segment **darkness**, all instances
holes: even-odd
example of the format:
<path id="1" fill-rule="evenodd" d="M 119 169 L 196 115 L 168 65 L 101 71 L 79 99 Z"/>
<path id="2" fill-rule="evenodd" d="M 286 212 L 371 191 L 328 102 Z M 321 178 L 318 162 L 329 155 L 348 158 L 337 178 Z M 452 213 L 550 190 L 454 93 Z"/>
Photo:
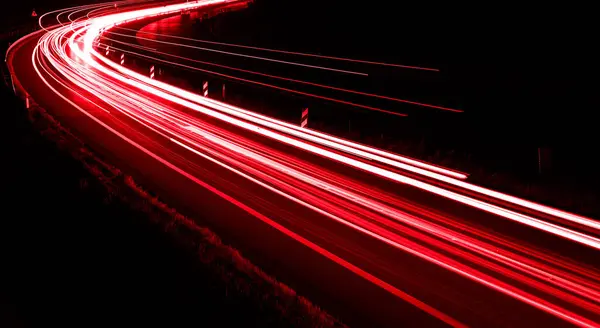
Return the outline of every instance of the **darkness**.
<path id="1" fill-rule="evenodd" d="M 451 135 L 457 140 L 443 147 L 455 149 L 474 141 L 480 150 L 489 144 L 490 152 L 507 152 L 506 148 L 524 148 L 521 152 L 530 155 L 539 147 L 548 147 L 552 149 L 555 174 L 581 180 L 578 176 L 569 177 L 573 171 L 593 171 L 595 154 L 590 150 L 596 148 L 598 140 L 594 131 L 596 111 L 600 102 L 594 97 L 593 68 L 593 20 L 588 7 L 523 4 L 481 5 L 441 4 L 433 2 L 383 2 L 374 4 L 346 1 L 291 1 L 257 0 L 250 12 L 236 13 L 226 22 L 239 21 L 232 28 L 245 33 L 230 33 L 237 41 L 308 52 L 385 61 L 411 65 L 439 68 L 442 72 L 436 75 L 407 72 L 405 76 L 394 76 L 394 83 L 385 87 L 409 99 L 422 100 L 465 110 L 465 118 L 446 125 L 446 117 L 430 113 L 411 113 L 417 120 L 408 124 L 417 125 L 428 138 L 448 142 L 446 136 Z M 30 17 L 32 7 L 40 13 L 56 8 L 75 5 L 76 1 L 43 2 L 26 0 L 13 3 L 11 15 L 4 15 L 3 26 L 12 26 Z"/>
<path id="2" fill-rule="evenodd" d="M 406 84 L 417 83 L 421 87 L 406 95 L 413 98 L 420 97 L 465 110 L 471 133 L 463 139 L 476 138 L 480 135 L 494 134 L 492 141 L 495 146 L 530 144 L 533 148 L 548 146 L 558 151 L 557 160 L 567 159 L 562 165 L 569 169 L 571 161 L 577 167 L 594 168 L 585 161 L 595 158 L 589 150 L 598 144 L 592 129 L 598 103 L 590 80 L 592 63 L 592 19 L 585 17 L 585 9 L 533 5 L 469 6 L 416 2 L 388 2 L 375 5 L 338 1 L 305 1 L 299 2 L 258 0 L 252 22 L 263 26 L 250 28 L 262 32 L 251 37 L 259 44 L 271 44 L 289 49 L 335 55 L 344 55 L 405 64 L 439 68 L 442 74 L 433 81 L 427 74 L 424 82 L 410 75 Z M 428 120 L 441 120 L 433 115 Z M 572 161 L 575 154 L 579 160 Z"/>
<path id="3" fill-rule="evenodd" d="M 187 250 L 156 224 L 152 224 L 146 214 L 108 192 L 104 185 L 84 167 L 83 162 L 72 157 L 68 143 L 46 139 L 56 132 L 39 121 L 33 125 L 21 101 L 11 97 L 10 91 L 2 87 L 0 93 L 7 109 L 3 116 L 12 123 L 10 128 L 0 130 L 0 146 L 11 158 L 0 164 L 2 171 L 7 173 L 0 184 L 0 205 L 3 211 L 0 223 L 0 261 L 2 269 L 0 280 L 0 327 L 38 327 L 59 326 L 68 327 L 123 324 L 127 325 L 184 327 L 193 326 L 255 327 L 288 326 L 290 321 L 265 299 L 257 301 L 249 297 L 247 292 L 235 288 L 246 276 L 240 278 L 235 271 L 228 271 L 228 261 L 221 266 L 199 262 L 194 253 Z M 221 275 L 228 274 L 229 283 Z"/>
<path id="4" fill-rule="evenodd" d="M 298 97 L 285 97 L 263 88 L 236 89 L 234 93 L 250 95 L 242 100 L 250 108 L 271 108 L 269 114 L 294 122 L 298 114 L 289 110 L 306 106 L 319 110 L 312 112 L 313 122 L 321 121 L 333 133 L 348 132 L 350 119 L 355 131 L 360 131 L 359 141 L 366 142 L 382 133 L 414 148 L 425 145 L 425 153 L 407 153 L 428 160 L 436 154 L 456 153 L 458 159 L 449 166 L 472 172 L 484 167 L 489 176 L 499 171 L 525 181 L 539 181 L 571 185 L 575 188 L 593 188 L 600 176 L 595 169 L 594 158 L 598 140 L 595 136 L 595 110 L 599 106 L 590 80 L 592 67 L 591 20 L 585 16 L 585 9 L 530 5 L 470 6 L 388 2 L 377 6 L 338 1 L 323 2 L 311 0 L 302 2 L 257 0 L 249 9 L 220 16 L 190 31 L 178 31 L 191 37 L 322 54 L 437 68 L 439 73 L 405 70 L 381 70 L 370 73 L 368 81 L 359 85 L 361 90 L 465 110 L 457 115 L 403 105 L 381 107 L 409 114 L 409 119 L 400 119 L 378 114 L 371 114 L 349 106 L 335 106 Z M 351 88 L 351 82 L 305 72 L 296 72 L 302 79 Z M 542 177 L 538 173 L 538 147 L 550 153 L 550 168 Z M 269 66 L 259 65 L 251 68 L 269 72 Z M 286 76 L 292 72 L 280 71 L 273 73 Z M 461 165 L 473 158 L 475 164 Z M 227 58 L 212 58 L 223 62 Z"/>
<path id="5" fill-rule="evenodd" d="M 595 162 L 599 139 L 596 132 L 597 88 L 592 70 L 596 60 L 592 51 L 595 39 L 591 9 L 545 5 L 491 4 L 465 5 L 391 1 L 386 2 L 257 0 L 249 10 L 223 15 L 221 32 L 229 41 L 283 49 L 439 68 L 440 74 L 406 71 L 397 76 L 380 71 L 370 87 L 399 94 L 405 97 L 463 109 L 465 113 L 454 116 L 428 111 L 411 111 L 409 119 L 399 123 L 374 116 L 364 120 L 365 129 L 376 130 L 382 128 L 404 132 L 411 141 L 427 140 L 434 149 L 454 149 L 476 154 L 492 167 L 513 168 L 512 173 L 529 178 L 535 170 L 535 150 L 539 147 L 551 148 L 555 178 L 592 189 L 600 179 Z M 5 208 L 14 207 L 16 212 L 7 216 L 11 230 L 19 232 L 10 239 L 3 236 L 4 262 L 16 267 L 1 292 L 18 301 L 14 309 L 2 305 L 2 309 L 16 318 L 28 318 L 22 325 L 52 322 L 53 310 L 67 308 L 88 319 L 104 316 L 101 299 L 78 303 L 87 291 L 108 299 L 123 293 L 112 309 L 115 317 L 123 311 L 134 322 L 143 316 L 149 324 L 179 316 L 181 321 L 189 321 L 200 307 L 211 320 L 222 320 L 221 306 L 195 299 L 194 294 L 203 293 L 224 303 L 231 302 L 215 289 L 198 283 L 190 288 L 181 277 L 191 280 L 202 272 L 190 271 L 189 259 L 182 258 L 156 230 L 126 224 L 117 231 L 103 221 L 112 214 L 104 208 L 106 204 L 92 192 L 82 193 L 79 179 L 65 181 L 52 170 L 84 175 L 83 170 L 52 150 L 53 145 L 36 136 L 22 113 L 5 119 L 21 122 L 5 132 L 3 148 L 12 154 L 4 171 L 12 174 L 1 185 L 10 196 L 3 199 Z M 82 3 L 76 0 L 41 2 L 27 0 L 14 3 L 15 9 L 3 14 L 2 31 L 35 21 L 29 17 L 33 8 L 40 14 L 48 10 Z M 232 326 L 255 319 L 248 309 L 243 318 L 228 317 Z M 35 274 L 43 266 L 60 266 L 62 271 L 45 270 L 50 273 L 40 278 Z M 44 219 L 64 216 L 59 225 L 50 224 Z M 56 298 L 67 297 L 46 310 L 45 305 Z M 165 300 L 179 297 L 183 305 L 171 304 Z M 145 288 L 162 280 L 155 293 Z M 142 309 L 130 310 L 129 303 L 142 303 Z M 21 139 L 9 139 L 13 129 L 21 134 Z M 20 255 L 10 253 L 11 247 L 20 248 Z M 78 235 L 74 229 L 82 229 L 91 233 Z M 111 243 L 105 248 L 106 236 L 110 236 Z M 88 290 L 78 290 L 79 284 L 87 286 Z M 81 249 L 73 250 L 72 244 L 81 245 Z M 166 306 L 167 312 L 159 313 Z"/>

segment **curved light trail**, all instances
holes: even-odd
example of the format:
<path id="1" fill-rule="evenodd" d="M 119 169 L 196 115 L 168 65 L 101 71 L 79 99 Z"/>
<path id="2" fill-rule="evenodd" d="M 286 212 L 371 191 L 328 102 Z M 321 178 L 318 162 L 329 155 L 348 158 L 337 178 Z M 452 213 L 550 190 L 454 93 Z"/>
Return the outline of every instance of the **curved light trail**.
<path id="1" fill-rule="evenodd" d="M 231 70 L 269 78 L 284 81 L 348 93 L 406 104 L 458 113 L 464 112 L 463 110 L 446 107 L 425 103 L 381 95 L 328 85 L 301 80 L 284 77 L 271 74 L 267 74 L 255 71 L 203 61 L 158 51 L 155 49 L 146 49 L 151 51 L 152 53 L 210 66 L 224 68 Z M 146 55 L 136 52 L 120 49 L 124 52 L 127 52 L 136 56 L 146 58 L 156 62 L 163 62 L 173 66 L 183 67 L 215 75 L 232 79 L 240 79 L 235 77 L 200 68 L 182 64 L 178 62 L 169 61 L 159 58 Z M 358 104 L 350 104 L 353 106 L 400 116 L 407 116 L 404 114 L 395 112 Z M 139 45 L 128 43 L 103 36 L 102 40 L 108 40 L 115 43 L 126 44 L 131 47 L 140 49 Z M 245 79 L 243 81 L 278 89 L 284 89 L 276 86 Z M 135 38 L 135 36 L 107 31 L 107 33 L 113 34 L 121 36 Z M 284 90 L 293 93 L 300 93 L 295 90 L 289 89 Z M 170 41 L 169 45 L 181 45 Z M 147 40 L 154 41 L 153 39 L 145 39 Z M 313 96 L 318 98 L 323 96 Z M 334 101 L 334 99 L 327 99 Z"/>
<path id="2" fill-rule="evenodd" d="M 354 63 L 402 68 L 428 71 L 439 72 L 439 69 L 433 68 L 398 64 L 355 59 L 351 58 L 339 57 L 322 55 L 310 53 L 306 53 L 274 49 L 236 44 L 204 40 L 165 34 L 156 33 L 145 31 L 140 31 L 140 33 L 145 34 L 159 36 L 166 38 L 176 39 L 208 44 L 224 46 L 262 51 L 290 55 L 319 58 L 340 61 L 345 61 Z M 120 27 L 118 29 L 129 31 L 134 31 L 136 30 Z"/>
<path id="3" fill-rule="evenodd" d="M 385 290 L 450 325 L 461 326 L 461 321 L 401 290 L 401 286 L 396 286 L 310 240 L 290 228 L 192 174 L 152 149 L 163 148 L 191 159 L 206 161 L 275 195 L 395 249 L 408 254 L 572 324 L 583 327 L 599 327 L 600 299 L 600 271 L 577 261 L 555 256 L 538 248 L 484 228 L 487 222 L 472 224 L 456 215 L 446 215 L 406 200 L 388 186 L 398 183 L 487 214 L 524 225 L 583 247 L 600 250 L 600 225 L 598 221 L 478 186 L 465 181 L 466 174 L 298 126 L 257 113 L 198 95 L 170 84 L 147 77 L 113 61 L 103 53 L 106 48 L 97 48 L 100 36 L 116 26 L 142 19 L 235 2 L 223 0 L 208 0 L 139 9 L 130 3 L 118 2 L 120 9 L 116 14 L 110 9 L 115 3 L 76 7 L 54 12 L 59 25 L 46 28 L 32 54 L 31 64 L 47 87 L 82 113 L 114 134 L 168 167 L 243 209 L 257 218 Z M 363 174 L 384 183 L 384 188 L 362 180 Z M 132 124 L 126 128 L 109 123 L 109 117 L 120 117 L 121 125 Z M 132 137 L 134 128 L 137 135 L 146 135 L 146 145 Z M 89 105 L 83 106 L 69 98 L 75 94 Z M 332 165 L 325 168 L 323 160 Z"/>

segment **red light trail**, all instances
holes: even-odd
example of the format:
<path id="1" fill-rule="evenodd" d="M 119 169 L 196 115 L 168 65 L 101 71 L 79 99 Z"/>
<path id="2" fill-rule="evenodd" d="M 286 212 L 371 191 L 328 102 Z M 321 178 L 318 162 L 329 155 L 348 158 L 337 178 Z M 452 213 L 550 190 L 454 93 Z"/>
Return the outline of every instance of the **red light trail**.
<path id="1" fill-rule="evenodd" d="M 450 325 L 461 326 L 461 321 L 403 291 L 390 283 L 314 242 L 228 193 L 200 179 L 128 134 L 144 135 L 147 142 L 189 159 L 206 161 L 275 195 L 389 246 L 570 323 L 582 327 L 600 327 L 597 321 L 600 310 L 600 271 L 573 260 L 553 256 L 533 246 L 483 228 L 486 222 L 475 225 L 454 216 L 441 214 L 408 201 L 398 194 L 310 160 L 316 158 L 392 184 L 401 184 L 509 221 L 518 223 L 593 250 L 600 250 L 600 222 L 469 183 L 466 174 L 305 128 L 258 113 L 208 98 L 136 72 L 106 56 L 109 49 L 99 41 L 102 34 L 119 25 L 142 19 L 237 1 L 209 0 L 146 8 L 121 8 L 115 13 L 112 3 L 71 8 L 53 12 L 59 25 L 46 27 L 32 54 L 31 63 L 40 78 L 50 90 L 111 133 L 199 185 L 213 192 L 267 224 L 396 296 Z M 402 67 L 406 66 L 259 48 L 255 49 L 292 55 Z M 75 94 L 90 106 L 84 106 L 70 99 Z M 124 54 L 122 50 L 111 45 L 110 50 Z M 302 67 L 315 68 L 301 63 L 295 63 Z"/>
<path id="2" fill-rule="evenodd" d="M 245 54 L 237 53 L 229 51 L 224 51 L 216 49 L 195 46 L 171 42 L 165 41 L 161 41 L 152 39 L 144 38 L 139 38 L 145 40 L 184 47 L 205 51 L 228 55 L 232 56 L 236 56 L 259 60 L 272 62 L 282 64 L 298 66 L 315 69 L 330 71 L 340 73 L 363 76 L 368 76 L 367 73 L 345 70 L 337 69 L 329 67 L 311 65 L 295 62 L 279 60 L 271 58 L 257 56 L 253 56 Z M 113 32 L 109 32 L 112 34 L 119 35 L 124 35 L 119 33 Z"/>
<path id="3" fill-rule="evenodd" d="M 285 81 L 312 86 L 370 97 L 388 100 L 395 102 L 430 108 L 459 113 L 463 112 L 462 110 L 413 101 L 392 97 L 343 88 L 290 78 L 243 69 L 194 59 L 163 52 L 150 48 L 113 39 L 104 36 L 103 39 L 118 43 L 126 44 L 131 47 L 148 50 L 154 53 L 205 65 L 241 72 L 248 73 L 273 79 Z M 122 49 L 119 50 L 130 53 L 136 56 L 146 58 L 155 61 L 163 62 L 170 65 L 182 67 L 232 79 L 239 79 L 239 78 L 196 67 L 183 64 Z M 354 106 L 400 116 L 405 116 L 405 114 L 398 113 L 357 104 L 351 104 Z M 284 89 L 271 85 L 245 79 L 243 81 L 279 89 Z M 298 91 L 287 89 L 283 90 L 294 93 L 299 93 Z M 117 34 L 122 36 L 133 37 L 125 34 Z M 322 96 L 313 95 L 313 97 L 318 98 Z M 327 100 L 335 101 L 335 99 L 329 99 Z M 169 44 L 175 45 L 174 42 Z"/>
<path id="4" fill-rule="evenodd" d="M 384 66 L 420 70 L 438 72 L 440 69 L 415 66 L 372 61 L 364 60 L 360 60 L 349 58 L 329 56 L 307 53 L 288 51 L 243 45 L 228 43 L 196 39 L 172 35 L 162 34 L 144 31 L 140 31 L 140 33 L 176 39 L 185 40 L 201 43 L 248 49 L 277 53 L 300 56 L 311 57 L 340 61 L 344 61 L 363 64 Z M 135 31 L 131 29 L 120 27 L 118 28 L 124 30 Z"/>

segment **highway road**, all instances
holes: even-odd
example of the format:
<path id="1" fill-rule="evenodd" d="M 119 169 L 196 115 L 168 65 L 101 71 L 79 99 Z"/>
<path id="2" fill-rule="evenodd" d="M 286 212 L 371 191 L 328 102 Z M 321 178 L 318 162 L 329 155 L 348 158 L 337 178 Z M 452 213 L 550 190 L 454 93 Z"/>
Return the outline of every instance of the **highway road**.
<path id="1" fill-rule="evenodd" d="M 99 153 L 172 205 L 212 229 L 259 266 L 344 321 L 353 326 L 567 326 L 598 327 L 600 318 L 600 274 L 597 256 L 600 249 L 600 222 L 470 184 L 466 174 L 347 141 L 186 91 L 128 68 L 129 55 L 121 65 L 119 52 L 96 42 L 113 27 L 142 19 L 223 5 L 226 1 L 218 0 L 166 5 L 111 3 L 66 9 L 41 18 L 46 31 L 39 31 L 19 41 L 10 48 L 6 58 L 19 94 L 39 104 Z M 288 61 L 301 64 L 301 59 L 293 58 Z"/>

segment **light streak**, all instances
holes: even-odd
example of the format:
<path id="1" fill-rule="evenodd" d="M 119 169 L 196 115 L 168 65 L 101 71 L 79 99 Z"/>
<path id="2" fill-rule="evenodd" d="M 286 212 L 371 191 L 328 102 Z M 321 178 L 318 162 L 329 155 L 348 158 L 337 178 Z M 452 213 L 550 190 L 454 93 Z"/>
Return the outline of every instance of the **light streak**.
<path id="1" fill-rule="evenodd" d="M 332 140 L 339 144 L 346 145 L 363 150 L 367 150 L 380 155 L 392 157 L 396 160 L 407 162 L 416 166 L 423 166 L 427 169 L 451 176 L 449 177 L 443 177 L 428 175 L 430 177 L 455 186 L 506 202 L 544 213 L 548 215 L 555 216 L 572 222 L 576 224 L 586 226 L 595 230 L 600 230 L 600 222 L 592 219 L 533 202 L 503 193 L 469 183 L 457 180 L 455 178 L 463 179 L 467 176 L 463 173 L 459 173 L 443 168 L 436 168 L 430 164 L 422 164 L 415 160 L 391 154 L 385 154 L 380 150 L 344 140 L 318 132 L 314 132 L 313 135 L 321 137 L 325 139 Z M 186 99 L 199 103 L 203 105 L 207 105 L 206 100 L 199 98 L 194 94 L 173 86 L 164 84 L 154 84 L 154 85 L 170 92 L 181 94 L 185 95 Z M 293 129 L 298 128 L 290 124 L 269 118 L 252 113 L 253 116 Z M 214 101 L 211 106 L 220 108 L 227 107 L 245 114 L 243 110 Z M 302 131 L 306 134 L 312 132 Z M 391 164 L 397 167 L 399 165 Z M 421 171 L 417 173 L 423 174 Z"/>
<path id="2" fill-rule="evenodd" d="M 101 32 L 125 22 L 223 2 L 207 1 L 124 11 L 114 14 L 106 12 L 104 16 L 85 15 L 88 20 L 73 17 L 84 9 L 75 6 L 67 16 L 71 23 L 49 29 L 40 39 L 31 57 L 34 69 L 47 87 L 82 113 L 128 143 L 199 185 L 211 191 L 285 234 L 385 290 L 451 325 L 462 325 L 459 321 L 430 306 L 313 242 L 227 193 L 197 177 L 135 141 L 133 136 L 150 131 L 177 148 L 183 149 L 275 194 L 379 241 L 578 326 L 598 327 L 595 315 L 600 312 L 600 272 L 575 261 L 562 259 L 506 237 L 406 202 L 398 196 L 308 161 L 302 156 L 263 144 L 258 136 L 368 172 L 374 175 L 409 185 L 598 249 L 600 245 L 597 237 L 544 220 L 544 215 L 561 218 L 572 224 L 579 224 L 596 232 L 600 230 L 597 221 L 496 192 L 462 181 L 464 174 L 311 130 L 200 96 L 132 71 L 100 55 L 94 47 Z M 81 107 L 52 85 L 58 85 L 85 100 L 94 111 Z M 130 119 L 132 131 L 106 123 L 116 116 Z M 502 201 L 545 215 L 524 214 L 513 208 L 504 208 Z M 86 10 L 99 12 L 100 7 L 88 6 Z M 469 191 L 467 196 L 455 187 Z M 193 114 L 181 108 L 190 109 L 200 114 Z M 404 176 L 404 171 L 411 172 L 412 177 Z"/>
<path id="3" fill-rule="evenodd" d="M 102 38 L 135 48 L 148 50 L 154 53 L 205 65 L 241 72 L 284 81 L 306 85 L 327 89 L 369 97 L 422 107 L 442 110 L 452 112 L 460 113 L 464 112 L 463 110 L 414 101 L 387 96 L 370 93 L 328 85 L 295 79 L 243 69 L 235 67 L 198 60 L 159 51 L 155 49 L 142 46 L 106 37 Z M 158 60 L 173 65 L 196 70 L 211 74 L 218 74 L 218 73 L 183 64 L 154 57 L 134 52 L 128 52 L 137 56 L 147 58 L 153 60 Z M 246 80 L 244 81 L 254 83 L 254 81 Z M 227 77 L 231 78 L 230 76 L 220 75 Z"/>
<path id="4" fill-rule="evenodd" d="M 189 101 L 174 96 L 182 90 L 159 81 L 153 80 L 125 68 L 119 67 L 93 51 L 96 58 L 128 76 L 127 78 L 104 68 L 93 62 L 87 62 L 91 65 L 116 79 L 145 91 L 153 93 L 165 99 L 234 125 L 281 142 L 330 159 L 374 174 L 394 181 L 410 185 L 418 188 L 506 218 L 586 245 L 600 250 L 600 239 L 596 237 L 587 235 L 567 228 L 491 204 L 411 178 L 356 159 L 347 157 L 326 149 L 259 127 L 205 107 L 199 106 Z M 427 176 L 431 176 L 441 180 L 447 180 L 447 177 L 420 169 L 414 168 L 413 170 Z M 152 88 L 150 85 L 161 85 L 167 90 L 171 89 L 172 95 Z M 348 147 L 337 145 L 337 147 L 352 151 Z M 332 144 L 328 140 L 321 143 Z M 313 137 L 305 136 L 306 140 Z M 484 189 L 478 187 L 473 185 L 476 189 Z M 135 77 L 135 81 L 128 77 Z M 457 180 L 451 182 L 462 183 Z M 380 157 L 381 162 L 386 160 Z M 140 84 L 137 80 L 145 82 Z"/>
<path id="5" fill-rule="evenodd" d="M 201 47 L 183 44 L 140 37 L 136 38 L 159 43 L 160 43 L 189 48 L 202 51 L 213 52 L 226 55 L 235 56 L 259 60 L 277 63 L 282 64 L 290 65 L 335 72 L 361 76 L 368 76 L 367 73 L 345 70 L 328 67 L 313 65 L 306 64 L 295 62 L 280 60 L 264 57 L 244 54 L 203 47 Z M 110 32 L 111 34 L 123 36 L 128 37 L 132 37 L 125 34 L 114 32 Z"/>
<path id="6" fill-rule="evenodd" d="M 351 62 L 355 63 L 393 67 L 438 72 L 440 69 L 415 66 L 372 61 L 341 57 L 330 56 L 308 53 L 289 51 L 259 47 L 236 44 L 204 40 L 164 34 L 145 31 L 138 31 L 131 29 L 122 27 L 118 27 L 118 29 L 130 31 L 135 31 L 139 33 L 153 35 L 182 40 L 186 40 L 201 43 L 210 44 L 256 50 L 277 53 L 300 56 L 311 57 L 334 60 Z"/>

